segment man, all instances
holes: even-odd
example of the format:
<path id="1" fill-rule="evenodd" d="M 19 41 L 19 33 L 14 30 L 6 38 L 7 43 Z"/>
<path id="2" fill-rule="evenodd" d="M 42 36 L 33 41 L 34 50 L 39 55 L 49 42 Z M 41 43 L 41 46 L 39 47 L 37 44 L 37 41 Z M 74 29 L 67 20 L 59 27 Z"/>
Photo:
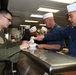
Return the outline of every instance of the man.
<path id="1" fill-rule="evenodd" d="M 16 44 L 14 45 L 13 43 L 9 43 L 7 48 L 7 40 L 5 39 L 5 36 L 2 31 L 5 28 L 8 28 L 9 25 L 11 25 L 11 21 L 12 21 L 12 13 L 7 10 L 0 10 L 0 61 L 2 61 L 2 60 L 10 60 L 15 62 L 17 62 L 18 59 L 19 58 L 19 53 L 22 50 L 25 51 L 28 48 L 28 44 L 26 43 L 26 41 L 22 42 L 22 44 L 16 47 L 14 47 Z M 4 63 L 0 62 L 0 75 L 2 75 L 2 71 L 4 67 Z M 11 45 L 12 45 L 12 46 Z M 10 46 L 11 46 L 11 47 Z M 13 47 L 12 46 L 13 46 Z M 12 47 L 12 48 L 11 47 Z"/>
<path id="2" fill-rule="evenodd" d="M 29 28 L 30 30 L 30 25 L 26 25 L 25 28 L 25 30 L 23 36 L 21 40 L 23 41 L 24 40 L 28 40 L 26 41 L 30 40 L 30 35 Z"/>
<path id="3" fill-rule="evenodd" d="M 44 36 L 42 35 L 38 36 L 36 39 L 40 40 L 44 39 L 49 40 L 60 40 L 64 38 L 67 38 L 68 40 L 68 46 L 69 50 L 68 55 L 75 57 L 76 57 L 76 3 L 72 3 L 74 4 L 67 5 L 68 14 L 69 18 L 68 19 L 71 23 L 72 24 L 68 26 L 60 32 L 58 34 L 57 32 L 54 34 L 49 33 L 49 34 Z M 47 38 L 48 37 L 50 38 Z"/>
<path id="4" fill-rule="evenodd" d="M 29 30 L 31 35 L 30 39 L 32 36 L 37 37 L 39 35 L 37 31 L 37 30 L 36 26 L 31 27 Z M 46 41 L 45 40 L 39 41 L 34 39 L 34 43 L 39 44 L 46 43 Z"/>
<path id="5" fill-rule="evenodd" d="M 53 13 L 45 13 L 47 14 L 43 15 L 44 23 L 45 23 L 47 27 L 51 29 L 49 33 L 49 34 L 52 33 L 50 34 L 55 34 L 56 32 L 60 32 L 62 29 L 63 28 L 59 26 L 59 25 L 55 23 Z M 63 45 L 63 40 L 53 40 L 55 41 L 51 40 L 53 41 L 47 41 L 47 44 L 42 44 L 38 45 L 38 48 L 43 48 L 48 49 L 54 52 L 59 51 L 62 49 Z M 48 36 L 47 38 L 49 38 Z M 46 40 L 46 39 L 45 38 L 45 40 Z"/>
<path id="6" fill-rule="evenodd" d="M 34 26 L 29 29 L 30 33 L 31 37 L 30 35 L 30 41 L 33 36 L 36 37 L 38 36 L 37 28 L 38 27 Z M 31 40 L 35 42 L 34 43 L 40 44 L 39 43 L 41 42 L 36 40 L 35 40 Z"/>
<path id="7" fill-rule="evenodd" d="M 29 29 L 31 36 L 35 36 L 34 37 L 38 36 L 38 34 L 36 26 L 34 26 Z"/>

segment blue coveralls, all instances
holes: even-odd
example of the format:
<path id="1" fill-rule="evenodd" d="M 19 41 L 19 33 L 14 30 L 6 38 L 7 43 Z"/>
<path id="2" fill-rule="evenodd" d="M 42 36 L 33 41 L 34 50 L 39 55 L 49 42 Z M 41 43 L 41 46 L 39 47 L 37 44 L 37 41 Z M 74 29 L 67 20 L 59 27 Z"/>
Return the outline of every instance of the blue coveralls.
<path id="1" fill-rule="evenodd" d="M 61 46 L 60 50 L 52 50 L 53 52 L 60 51 L 62 48 L 63 46 L 63 42 L 64 44 L 63 40 L 50 40 L 52 41 L 47 41 L 47 44 L 57 44 L 61 45 Z M 62 29 L 62 27 L 56 24 L 55 24 L 53 28 L 53 29 L 50 30 L 49 34 L 52 33 L 50 34 L 55 34 L 56 32 L 60 32 Z M 48 38 L 49 38 L 49 37 L 48 36 Z M 46 39 L 46 38 L 45 37 L 45 39 Z"/>
<path id="2" fill-rule="evenodd" d="M 76 27 L 72 27 L 72 25 L 70 25 L 65 28 L 60 32 L 55 32 L 54 34 L 50 33 L 44 36 L 46 37 L 43 39 L 49 40 L 47 41 L 52 40 L 61 40 L 65 38 L 69 39 L 68 40 L 68 46 L 69 50 L 68 55 L 75 57 L 76 57 Z"/>

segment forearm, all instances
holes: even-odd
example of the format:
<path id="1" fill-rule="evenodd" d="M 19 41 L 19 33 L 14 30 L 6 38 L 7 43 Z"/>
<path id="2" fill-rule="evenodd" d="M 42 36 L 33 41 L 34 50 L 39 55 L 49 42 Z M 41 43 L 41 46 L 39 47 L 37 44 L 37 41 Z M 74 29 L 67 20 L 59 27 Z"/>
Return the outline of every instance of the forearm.
<path id="1" fill-rule="evenodd" d="M 9 59 L 7 58 L 17 53 L 18 52 L 20 52 L 20 48 L 18 47 L 14 47 L 12 48 L 4 49 L 0 49 L 0 60 L 4 60 Z"/>
<path id="2" fill-rule="evenodd" d="M 5 44 L 6 48 L 11 48 L 16 46 L 20 46 L 18 45 L 22 44 L 22 41 L 14 42 L 7 41 Z"/>
<path id="3" fill-rule="evenodd" d="M 62 45 L 56 44 L 52 45 L 54 44 L 51 44 L 47 45 L 49 44 L 44 44 L 44 48 L 46 49 L 53 50 L 60 50 L 61 46 Z"/>

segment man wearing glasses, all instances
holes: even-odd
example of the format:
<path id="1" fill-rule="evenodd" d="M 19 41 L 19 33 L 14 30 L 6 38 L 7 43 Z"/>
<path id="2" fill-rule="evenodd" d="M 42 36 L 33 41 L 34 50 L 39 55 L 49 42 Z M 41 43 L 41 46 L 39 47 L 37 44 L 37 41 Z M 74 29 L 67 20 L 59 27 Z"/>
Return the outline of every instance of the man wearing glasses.
<path id="1" fill-rule="evenodd" d="M 14 47 L 16 44 L 14 45 L 13 43 L 7 43 L 7 40 L 5 39 L 5 37 L 2 31 L 4 28 L 8 28 L 9 25 L 11 25 L 11 22 L 12 22 L 12 13 L 9 11 L 8 10 L 0 10 L 0 61 L 2 60 L 8 60 L 8 59 L 14 61 L 14 62 L 17 62 L 18 59 L 19 57 L 19 54 L 22 49 L 22 51 L 26 51 L 26 50 L 29 46 L 25 40 L 24 42 L 16 43 L 19 44 L 19 46 Z M 4 66 L 4 63 L 0 62 L 0 75 L 2 75 L 2 71 Z M 22 44 L 21 43 L 22 43 Z M 20 44 L 21 44 L 21 45 Z M 12 48 L 11 47 L 12 47 Z"/>

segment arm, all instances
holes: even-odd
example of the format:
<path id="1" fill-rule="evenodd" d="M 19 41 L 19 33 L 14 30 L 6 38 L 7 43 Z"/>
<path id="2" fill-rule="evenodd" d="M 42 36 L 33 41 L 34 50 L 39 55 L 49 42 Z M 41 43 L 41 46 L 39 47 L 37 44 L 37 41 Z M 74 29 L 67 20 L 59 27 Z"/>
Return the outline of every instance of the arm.
<path id="1" fill-rule="evenodd" d="M 51 50 L 60 50 L 61 46 L 62 45 L 56 44 L 41 44 L 37 46 L 39 47 L 37 48 L 43 48 Z"/>
<path id="2" fill-rule="evenodd" d="M 68 38 L 69 34 L 69 29 L 70 31 L 71 26 L 67 26 L 67 27 L 62 30 L 61 30 L 57 32 L 51 33 L 47 33 L 49 34 L 44 35 L 44 39 L 48 41 L 51 40 L 63 40 L 64 38 Z"/>
<path id="3" fill-rule="evenodd" d="M 21 51 L 22 50 L 23 51 L 27 51 L 28 46 L 29 47 L 28 43 L 24 42 L 19 46 L 6 49 L 2 48 L 1 50 L 0 48 L 0 60 L 5 60 L 9 58 L 11 56 Z"/>
<path id="4" fill-rule="evenodd" d="M 4 49 L 0 49 L 0 60 L 5 60 L 9 58 L 7 57 L 9 57 L 16 53 L 20 51 L 20 48 L 18 47 L 14 47 L 12 48 Z"/>
<path id="5" fill-rule="evenodd" d="M 70 27 L 68 25 L 67 27 L 59 32 L 49 33 L 45 35 L 40 35 L 36 37 L 36 40 L 40 40 L 39 41 L 43 40 L 43 39 L 47 41 L 56 40 L 61 40 L 65 38 L 68 38 L 69 34 Z"/>
<path id="6" fill-rule="evenodd" d="M 7 41 L 3 44 L 5 44 L 6 48 L 11 48 L 17 46 L 18 46 L 23 42 L 21 41 L 15 42 Z"/>

